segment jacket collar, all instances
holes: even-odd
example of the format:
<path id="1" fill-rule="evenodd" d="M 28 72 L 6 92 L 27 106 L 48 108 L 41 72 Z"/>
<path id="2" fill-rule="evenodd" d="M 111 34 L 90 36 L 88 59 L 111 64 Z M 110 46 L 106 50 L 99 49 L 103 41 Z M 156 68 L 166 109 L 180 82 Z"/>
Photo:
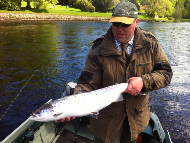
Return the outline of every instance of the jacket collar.
<path id="1" fill-rule="evenodd" d="M 116 55 L 121 55 L 117 48 L 116 47 L 113 34 L 112 32 L 112 28 L 110 27 L 107 32 L 103 41 L 100 46 L 100 55 L 107 56 L 114 55 L 118 56 Z"/>
<path id="2" fill-rule="evenodd" d="M 131 60 L 135 59 L 137 57 L 141 54 L 145 52 L 148 49 L 146 48 L 150 48 L 150 42 L 143 33 L 141 29 L 139 27 L 135 29 L 134 40 Z M 120 56 L 121 54 L 117 48 L 116 47 L 113 34 L 112 32 L 112 28 L 110 27 L 107 32 L 103 41 L 100 46 L 100 55 L 105 56 Z M 134 55 L 132 54 L 135 53 Z"/>
<path id="3" fill-rule="evenodd" d="M 151 41 L 150 43 L 150 40 L 147 39 L 145 35 L 144 35 L 142 30 L 138 27 L 138 28 L 135 29 L 135 34 L 134 45 L 132 53 L 133 52 L 134 52 L 143 48 L 143 49 L 150 48 L 146 46 L 149 45 L 150 45 Z"/>
<path id="4" fill-rule="evenodd" d="M 143 54 L 151 47 L 150 44 L 151 46 L 151 41 L 144 35 L 142 30 L 138 27 L 137 29 L 136 27 L 135 34 L 134 45 L 132 51 L 131 56 L 132 54 L 130 61 L 131 62 L 138 57 Z"/>

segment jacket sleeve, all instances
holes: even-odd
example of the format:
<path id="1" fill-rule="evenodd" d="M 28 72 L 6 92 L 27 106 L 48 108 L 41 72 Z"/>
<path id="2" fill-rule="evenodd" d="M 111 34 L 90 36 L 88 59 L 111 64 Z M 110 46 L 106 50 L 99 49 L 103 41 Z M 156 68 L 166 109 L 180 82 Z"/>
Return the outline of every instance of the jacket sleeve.
<path id="1" fill-rule="evenodd" d="M 102 76 L 102 70 L 100 62 L 97 54 L 95 53 L 98 53 L 96 47 L 95 49 L 91 48 L 91 50 L 90 50 L 85 63 L 85 66 L 78 80 L 77 85 L 75 88 L 74 94 L 82 92 L 91 91 L 97 89 L 101 86 Z"/>
<path id="2" fill-rule="evenodd" d="M 143 83 L 144 81 L 144 86 L 143 90 L 146 91 L 150 91 L 155 90 L 166 87 L 166 86 L 170 84 L 173 73 L 167 57 L 167 55 L 166 55 L 158 42 L 159 41 L 154 41 L 153 44 L 153 52 L 152 50 L 153 58 L 153 71 L 149 74 L 142 75 Z"/>

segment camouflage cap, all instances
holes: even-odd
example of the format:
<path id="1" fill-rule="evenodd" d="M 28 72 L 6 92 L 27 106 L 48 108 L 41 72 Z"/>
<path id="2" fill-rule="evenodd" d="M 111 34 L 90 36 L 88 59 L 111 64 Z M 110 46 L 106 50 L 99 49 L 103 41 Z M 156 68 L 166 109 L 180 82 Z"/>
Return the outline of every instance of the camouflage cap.
<path id="1" fill-rule="evenodd" d="M 121 22 L 126 24 L 130 24 L 135 20 L 133 19 L 138 18 L 138 10 L 135 4 L 132 3 L 128 1 L 123 1 L 119 3 L 118 3 L 114 9 L 113 12 L 112 16 L 109 22 L 109 23 L 116 22 Z"/>

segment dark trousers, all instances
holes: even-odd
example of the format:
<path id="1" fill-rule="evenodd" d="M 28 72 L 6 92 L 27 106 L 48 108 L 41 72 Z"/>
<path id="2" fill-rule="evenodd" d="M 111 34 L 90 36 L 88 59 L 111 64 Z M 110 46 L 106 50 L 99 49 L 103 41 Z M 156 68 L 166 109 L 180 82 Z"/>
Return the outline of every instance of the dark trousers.
<path id="1" fill-rule="evenodd" d="M 128 121 L 128 120 L 127 116 L 126 118 L 119 132 L 119 133 L 116 138 L 114 142 L 115 143 L 136 143 L 136 140 L 132 141 L 131 140 L 131 136 L 130 129 Z M 105 143 L 99 139 L 95 137 L 95 142 L 93 143 Z"/>

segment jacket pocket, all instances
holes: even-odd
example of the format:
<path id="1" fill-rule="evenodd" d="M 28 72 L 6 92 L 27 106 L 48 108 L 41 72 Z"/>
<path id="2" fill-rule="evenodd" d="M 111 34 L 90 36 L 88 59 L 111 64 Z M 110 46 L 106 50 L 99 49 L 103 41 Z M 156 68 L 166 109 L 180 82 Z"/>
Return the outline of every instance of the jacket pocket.
<path id="1" fill-rule="evenodd" d="M 142 76 L 142 75 L 151 73 L 153 69 L 152 62 L 145 62 L 141 63 L 137 63 L 136 66 L 136 75 L 138 76 Z"/>

